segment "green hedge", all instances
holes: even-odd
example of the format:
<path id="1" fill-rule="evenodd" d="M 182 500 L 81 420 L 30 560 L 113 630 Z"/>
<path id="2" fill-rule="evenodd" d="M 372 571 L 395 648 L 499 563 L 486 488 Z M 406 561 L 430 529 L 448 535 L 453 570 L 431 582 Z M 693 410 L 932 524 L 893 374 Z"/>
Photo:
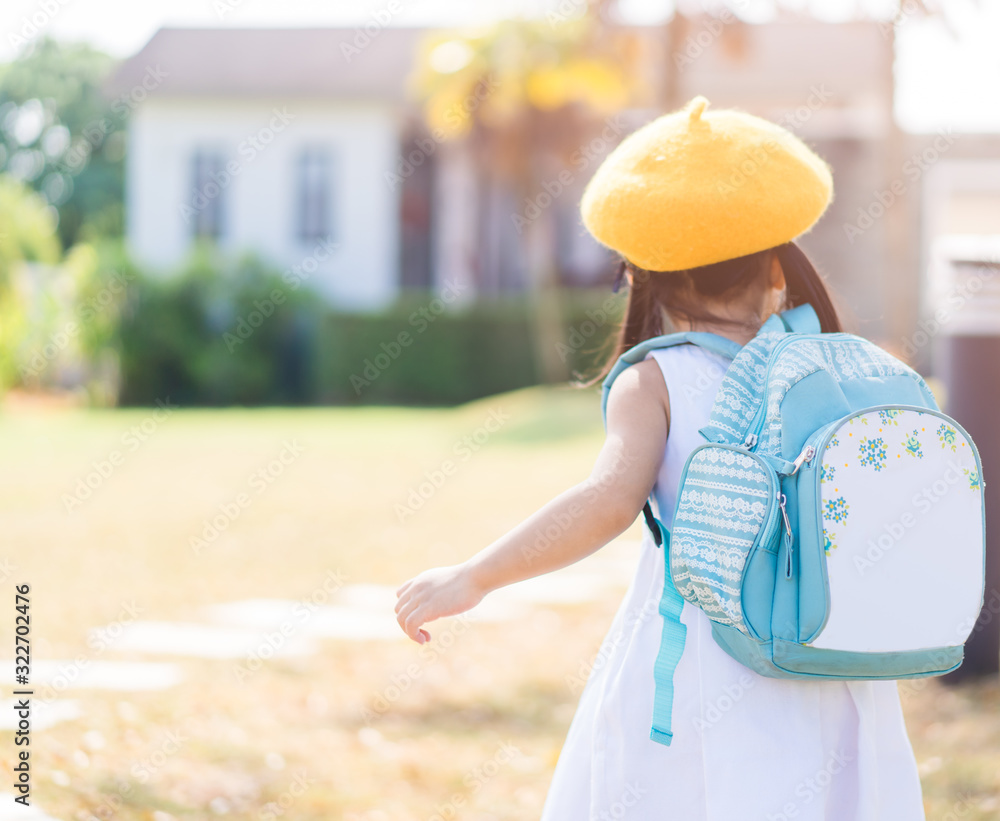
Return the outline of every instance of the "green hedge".
<path id="1" fill-rule="evenodd" d="M 433 295 L 409 296 L 387 311 L 377 315 L 328 314 L 322 320 L 318 341 L 317 380 L 320 401 L 337 404 L 412 404 L 449 405 L 544 382 L 536 354 L 537 340 L 530 305 L 526 299 L 481 301 L 464 308 L 434 313 Z M 610 351 L 611 338 L 618 325 L 623 301 L 605 292 L 565 291 L 560 298 L 562 341 L 555 352 L 558 362 L 565 362 L 566 378 L 593 375 Z"/>
<path id="2" fill-rule="evenodd" d="M 535 325 L 527 297 L 482 301 L 460 308 L 445 307 L 436 293 L 409 293 L 389 309 L 371 315 L 334 312 L 313 294 L 286 281 L 251 257 L 227 264 L 207 252 L 196 256 L 184 271 L 164 278 L 137 272 L 133 275 L 119 333 L 122 371 L 121 405 L 145 405 L 166 397 L 183 405 L 396 404 L 448 405 L 543 382 L 538 363 Z M 592 375 L 607 355 L 624 300 L 608 291 L 572 290 L 558 296 L 562 342 L 554 348 L 558 363 L 565 361 L 565 376 Z"/>
<path id="3" fill-rule="evenodd" d="M 221 405 L 304 404 L 313 401 L 312 354 L 321 312 L 315 298 L 283 281 L 281 277 L 250 256 L 226 266 L 207 254 L 198 255 L 182 273 L 161 278 L 139 273 L 132 279 L 120 329 L 121 390 L 119 400 L 122 405 L 147 405 L 165 397 L 184 405 Z"/>

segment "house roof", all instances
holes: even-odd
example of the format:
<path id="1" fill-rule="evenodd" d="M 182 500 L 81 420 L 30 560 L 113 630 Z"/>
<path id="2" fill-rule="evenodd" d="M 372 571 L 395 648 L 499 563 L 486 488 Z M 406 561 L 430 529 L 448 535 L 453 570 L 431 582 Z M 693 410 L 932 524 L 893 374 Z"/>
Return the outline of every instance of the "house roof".
<path id="1" fill-rule="evenodd" d="M 368 34 L 361 28 L 266 29 L 160 28 L 139 52 L 122 63 L 104 86 L 113 97 L 124 94 L 139 86 L 151 75 L 157 78 L 156 97 L 269 96 L 403 99 L 405 82 L 413 64 L 424 29 L 385 27 Z"/>

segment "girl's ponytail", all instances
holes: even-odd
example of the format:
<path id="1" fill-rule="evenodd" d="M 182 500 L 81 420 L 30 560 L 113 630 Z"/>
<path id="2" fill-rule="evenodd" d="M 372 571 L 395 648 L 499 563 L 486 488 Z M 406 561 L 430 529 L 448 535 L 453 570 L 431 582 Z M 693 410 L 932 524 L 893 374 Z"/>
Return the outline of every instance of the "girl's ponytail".
<path id="1" fill-rule="evenodd" d="M 841 332 L 843 328 L 827 287 L 806 254 L 792 241 L 774 248 L 785 277 L 787 289 L 787 307 L 793 307 L 807 303 L 811 304 L 820 321 L 822 332 Z"/>

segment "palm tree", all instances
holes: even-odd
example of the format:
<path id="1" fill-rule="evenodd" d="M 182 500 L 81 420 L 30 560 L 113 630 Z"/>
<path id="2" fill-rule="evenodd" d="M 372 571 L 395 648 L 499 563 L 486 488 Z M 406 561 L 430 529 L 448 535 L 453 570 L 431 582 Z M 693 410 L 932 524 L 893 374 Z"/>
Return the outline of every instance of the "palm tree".
<path id="1" fill-rule="evenodd" d="M 451 139 L 468 139 L 484 189 L 508 191 L 516 203 L 538 203 L 526 216 L 511 215 L 517 229 L 532 309 L 538 372 L 548 382 L 566 379 L 566 365 L 557 353 L 563 332 L 558 301 L 554 218 L 543 186 L 558 178 L 560 171 L 569 167 L 569 157 L 590 139 L 596 123 L 634 102 L 636 53 L 631 35 L 623 31 L 613 32 L 601 24 L 602 4 L 596 4 L 574 19 L 555 16 L 536 20 L 503 20 L 480 32 L 437 34 L 426 41 L 413 80 L 428 129 L 439 129 Z M 481 100 L 466 117 L 454 117 L 463 100 Z"/>

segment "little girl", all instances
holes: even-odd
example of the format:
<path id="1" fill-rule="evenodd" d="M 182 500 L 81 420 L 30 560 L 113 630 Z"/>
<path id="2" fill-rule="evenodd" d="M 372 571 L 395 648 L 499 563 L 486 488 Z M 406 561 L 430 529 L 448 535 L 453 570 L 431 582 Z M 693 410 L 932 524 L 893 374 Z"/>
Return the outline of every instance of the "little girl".
<path id="1" fill-rule="evenodd" d="M 650 741 L 655 661 L 664 624 L 657 608 L 664 584 L 664 553 L 645 530 L 637 569 L 600 652 L 603 664 L 590 675 L 558 762 L 542 816 L 543 821 L 622 819 L 641 821 L 917 821 L 924 819 L 920 784 L 894 681 L 805 681 L 764 678 L 733 659 L 713 641 L 709 617 L 688 602 L 682 607 L 687 639 L 674 675 L 671 746 Z M 581 205 L 585 226 L 598 240 L 619 254 L 631 293 L 614 360 L 634 345 L 671 329 L 708 331 L 745 345 L 770 314 L 804 303 L 813 305 L 825 333 L 842 330 L 824 282 L 793 239 L 813 227 L 833 197 L 830 167 L 795 136 L 772 123 L 733 109 L 706 112 L 708 101 L 698 96 L 681 110 L 659 118 L 631 135 L 606 159 L 588 185 Z M 471 609 L 491 590 L 567 566 L 598 550 L 630 526 L 651 495 L 660 521 L 669 529 L 682 466 L 696 446 L 730 359 L 686 343 L 654 351 L 614 381 L 607 400 L 606 439 L 589 478 L 561 494 L 507 534 L 460 565 L 428 570 L 398 588 L 397 617 L 406 634 L 421 644 L 432 638 L 422 624 Z M 562 535 L 538 550 L 539 537 L 555 527 Z"/>

